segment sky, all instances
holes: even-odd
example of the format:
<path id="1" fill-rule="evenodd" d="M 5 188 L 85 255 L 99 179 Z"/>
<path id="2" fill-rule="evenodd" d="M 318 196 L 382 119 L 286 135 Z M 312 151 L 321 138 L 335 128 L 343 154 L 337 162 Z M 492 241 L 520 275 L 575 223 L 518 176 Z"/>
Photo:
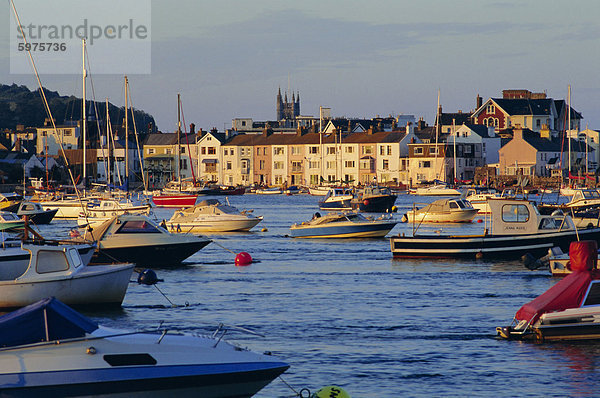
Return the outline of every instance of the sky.
<path id="1" fill-rule="evenodd" d="M 554 1 L 432 0 L 413 1 L 391 0 L 319 0 L 287 1 L 283 0 L 223 1 L 186 0 L 174 1 L 146 0 L 139 3 L 149 5 L 151 18 L 151 73 L 128 73 L 133 105 L 153 115 L 160 130 L 170 132 L 177 128 L 177 94 L 181 93 L 184 121 L 205 129 L 230 127 L 232 118 L 250 117 L 256 120 L 275 120 L 275 96 L 279 88 L 300 93 L 302 115 L 319 116 L 319 106 L 330 107 L 332 116 L 368 118 L 409 113 L 433 123 L 439 89 L 441 106 L 445 112 L 472 111 L 478 94 L 484 98 L 501 97 L 502 89 L 527 89 L 557 99 L 565 98 L 570 84 L 572 106 L 583 114 L 583 126 L 600 129 L 600 75 L 597 70 L 600 53 L 600 2 L 593 0 Z M 124 105 L 123 74 L 92 74 L 95 98 L 101 102 L 106 97 L 116 105 Z M 0 83 L 26 84 L 30 89 L 37 87 L 33 73 L 10 73 L 9 36 L 7 31 L 0 39 Z M 41 69 L 39 73 L 44 86 L 63 95 L 82 95 L 81 74 L 50 74 Z M 92 69 L 107 59 L 88 46 L 88 61 Z M 111 57 L 125 69 L 138 61 L 119 52 Z M 29 12 L 26 0 L 14 0 L 24 25 Z M 13 17 L 7 2 L 0 12 L 7 23 Z M 68 7 L 63 7 L 62 14 L 69 15 Z"/>

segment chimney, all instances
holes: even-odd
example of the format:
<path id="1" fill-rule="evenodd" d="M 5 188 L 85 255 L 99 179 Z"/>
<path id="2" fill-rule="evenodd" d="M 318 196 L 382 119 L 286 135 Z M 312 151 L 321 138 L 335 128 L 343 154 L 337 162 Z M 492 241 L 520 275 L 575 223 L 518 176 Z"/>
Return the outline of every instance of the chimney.
<path id="1" fill-rule="evenodd" d="M 418 126 L 417 124 L 418 130 L 423 130 L 426 126 L 426 124 L 422 117 L 418 120 Z"/>
<path id="2" fill-rule="evenodd" d="M 190 125 L 190 134 L 195 134 L 195 125 L 196 124 L 192 123 Z"/>
<path id="3" fill-rule="evenodd" d="M 476 109 L 479 109 L 482 105 L 482 97 L 478 94 L 476 98 Z"/>
<path id="4" fill-rule="evenodd" d="M 372 135 L 374 131 L 374 127 L 371 126 L 367 131 L 368 136 L 369 135 Z"/>
<path id="5" fill-rule="evenodd" d="M 406 133 L 409 134 L 413 134 L 414 132 L 414 127 L 412 123 L 411 122 L 407 122 L 406 129 Z"/>

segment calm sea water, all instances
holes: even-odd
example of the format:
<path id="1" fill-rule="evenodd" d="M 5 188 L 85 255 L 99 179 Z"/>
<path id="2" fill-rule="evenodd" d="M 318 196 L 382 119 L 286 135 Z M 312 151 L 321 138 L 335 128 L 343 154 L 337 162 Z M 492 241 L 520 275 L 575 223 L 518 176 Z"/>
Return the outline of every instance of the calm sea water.
<path id="1" fill-rule="evenodd" d="M 518 261 L 487 262 L 474 260 L 393 260 L 388 239 L 364 240 L 295 240 L 287 236 L 291 223 L 309 220 L 316 210 L 318 198 L 307 195 L 285 196 L 244 195 L 229 198 L 231 204 L 241 209 L 254 209 L 255 214 L 266 217 L 252 232 L 209 235 L 213 240 L 233 252 L 248 251 L 257 262 L 247 267 L 234 267 L 234 255 L 215 244 L 210 244 L 177 268 L 155 270 L 164 281 L 158 287 L 173 303 L 186 306 L 173 307 L 155 287 L 131 284 L 121 310 L 85 313 L 101 323 L 118 328 L 156 328 L 161 320 L 170 328 L 209 334 L 221 323 L 249 328 L 266 336 L 260 337 L 231 332 L 229 339 L 256 351 L 269 351 L 292 365 L 282 378 L 298 391 L 306 387 L 313 392 L 326 385 L 341 385 L 353 397 L 450 396 L 597 396 L 600 379 L 600 343 L 579 343 L 540 345 L 502 341 L 495 338 L 495 327 L 508 324 L 520 306 L 548 289 L 557 281 L 544 271 L 530 272 Z M 292 397 L 295 393 L 277 378 L 257 397 Z M 483 222 L 464 226 L 437 225 L 429 228 L 442 231 L 473 232 L 483 227 Z M 416 201 L 430 201 L 434 199 L 403 195 L 398 198 L 398 217 Z M 65 234 L 73 223 L 57 221 L 41 230 L 46 234 Z M 398 224 L 391 233 L 411 233 L 410 224 Z M 156 209 L 156 217 L 168 219 L 174 210 Z"/>

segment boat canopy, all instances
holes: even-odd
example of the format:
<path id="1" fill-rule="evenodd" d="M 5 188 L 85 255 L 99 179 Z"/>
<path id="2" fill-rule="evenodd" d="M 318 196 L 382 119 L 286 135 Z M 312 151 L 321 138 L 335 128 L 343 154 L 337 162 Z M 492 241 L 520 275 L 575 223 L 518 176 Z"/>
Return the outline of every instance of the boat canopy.
<path id="1" fill-rule="evenodd" d="M 0 317 L 0 347 L 10 347 L 41 342 L 81 337 L 98 329 L 98 324 L 77 312 L 53 297 L 41 300 L 35 303 Z"/>
<path id="2" fill-rule="evenodd" d="M 565 277 L 544 293 L 528 303 L 522 306 L 516 314 L 514 318 L 520 321 L 525 320 L 531 323 L 536 321 L 539 317 L 545 313 L 553 311 L 561 311 L 570 308 L 580 307 L 592 280 L 600 278 L 600 273 L 596 268 L 597 254 L 597 243 L 594 241 L 583 241 L 579 242 L 572 242 L 569 251 L 571 268 L 574 272 Z"/>

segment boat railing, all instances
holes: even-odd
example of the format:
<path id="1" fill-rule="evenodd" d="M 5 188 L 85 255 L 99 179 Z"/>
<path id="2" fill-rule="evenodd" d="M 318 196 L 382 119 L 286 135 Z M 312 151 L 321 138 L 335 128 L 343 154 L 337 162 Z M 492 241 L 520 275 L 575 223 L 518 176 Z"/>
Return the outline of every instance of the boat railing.
<path id="1" fill-rule="evenodd" d="M 259 336 L 264 338 L 264 335 L 249 329 L 243 327 L 232 325 L 227 325 L 221 322 L 211 336 L 211 338 L 216 339 L 216 341 L 213 348 L 216 348 L 226 334 L 230 331 L 237 331 L 253 335 Z"/>

